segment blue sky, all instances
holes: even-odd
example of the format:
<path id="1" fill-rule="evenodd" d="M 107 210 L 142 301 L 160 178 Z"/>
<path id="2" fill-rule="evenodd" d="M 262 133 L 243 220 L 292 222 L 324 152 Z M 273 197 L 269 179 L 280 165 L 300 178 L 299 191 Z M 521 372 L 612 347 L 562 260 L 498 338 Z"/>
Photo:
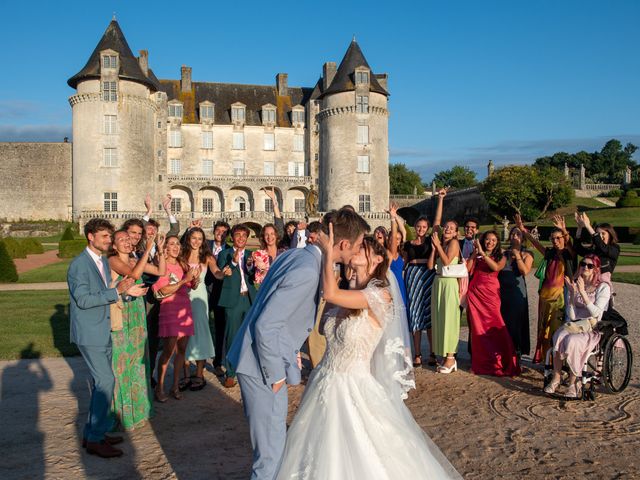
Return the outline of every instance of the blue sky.
<path id="1" fill-rule="evenodd" d="M 66 99 L 73 93 L 65 81 L 82 68 L 115 12 L 134 54 L 141 49 L 149 49 L 150 64 L 159 78 L 178 78 L 181 64 L 192 66 L 195 81 L 272 84 L 277 72 L 288 72 L 290 85 L 314 86 L 325 61 L 340 61 L 354 34 L 374 72 L 389 73 L 390 105 L 390 161 L 406 163 L 429 181 L 435 173 L 457 164 L 469 166 L 483 178 L 489 158 L 497 164 L 530 163 L 537 157 L 559 151 L 599 150 L 610 137 L 640 145 L 640 27 L 640 0 L 545 0 L 529 1 L 495 0 L 389 2 L 305 1 L 292 2 L 134 2 L 126 1 L 6 2 L 3 8 L 4 25 L 0 32 L 5 68 L 0 78 L 0 141 L 58 141 L 71 132 L 71 110 Z"/>

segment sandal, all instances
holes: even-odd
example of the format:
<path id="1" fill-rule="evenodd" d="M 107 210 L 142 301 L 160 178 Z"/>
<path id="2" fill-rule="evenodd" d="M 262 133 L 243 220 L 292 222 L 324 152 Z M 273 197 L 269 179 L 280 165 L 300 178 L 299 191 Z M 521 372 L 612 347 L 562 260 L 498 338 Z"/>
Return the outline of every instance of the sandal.
<path id="1" fill-rule="evenodd" d="M 165 403 L 168 399 L 168 397 L 162 392 L 156 388 L 154 390 L 154 396 L 155 400 L 161 403 Z"/>
<path id="2" fill-rule="evenodd" d="M 438 365 L 437 359 L 435 353 L 431 352 L 433 353 L 430 353 L 429 360 L 427 363 L 428 366 L 438 366 L 439 364 Z"/>
<path id="3" fill-rule="evenodd" d="M 177 400 L 181 400 L 183 396 L 182 395 L 179 389 L 172 389 L 170 392 L 171 396 L 175 399 Z"/>
<path id="4" fill-rule="evenodd" d="M 413 367 L 416 368 L 421 366 L 422 364 L 422 355 L 420 354 L 416 354 L 414 357 L 413 363 Z"/>
<path id="5" fill-rule="evenodd" d="M 192 377 L 191 385 L 189 388 L 190 391 L 199 391 L 203 389 L 206 385 L 207 384 L 206 380 L 202 377 L 194 376 L 196 377 Z"/>
<path id="6" fill-rule="evenodd" d="M 189 389 L 192 385 L 191 377 L 187 378 L 184 378 L 180 380 L 178 388 L 180 392 L 183 392 Z"/>

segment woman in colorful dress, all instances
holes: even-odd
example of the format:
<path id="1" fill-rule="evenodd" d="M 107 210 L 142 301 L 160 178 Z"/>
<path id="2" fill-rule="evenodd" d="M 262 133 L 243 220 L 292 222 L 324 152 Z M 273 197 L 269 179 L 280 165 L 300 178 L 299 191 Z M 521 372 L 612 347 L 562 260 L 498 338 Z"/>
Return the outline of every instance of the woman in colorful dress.
<path id="1" fill-rule="evenodd" d="M 115 308 L 122 308 L 122 327 L 112 331 L 112 365 L 116 381 L 112 406 L 115 428 L 121 430 L 131 430 L 143 425 L 152 414 L 151 375 L 147 345 L 146 310 L 143 297 L 132 297 L 124 296 Z M 133 249 L 128 233 L 123 229 L 114 233 L 112 246 L 108 256 L 113 281 L 118 282 L 125 276 L 135 279 L 137 283 L 142 283 L 142 274 L 163 275 L 167 269 L 163 258 L 157 266 L 147 262 L 154 243 L 154 237 L 147 240 L 146 249 L 137 261 L 131 257 Z M 161 246 L 164 241 L 161 236 L 157 243 Z"/>
<path id="2" fill-rule="evenodd" d="M 445 223 L 442 241 L 436 231 L 431 235 L 433 249 L 429 258 L 428 268 L 436 268 L 436 276 L 433 283 L 431 302 L 431 311 L 433 343 L 433 349 L 436 355 L 443 359 L 443 363 L 438 367 L 437 372 L 447 374 L 457 370 L 457 363 L 454 355 L 457 349 L 460 332 L 460 289 L 458 278 L 448 278 L 442 276 L 443 266 L 459 264 L 460 252 L 460 247 L 458 239 L 458 225 L 455 221 L 451 220 Z"/>
<path id="3" fill-rule="evenodd" d="M 469 284 L 467 296 L 467 316 L 471 334 L 472 372 L 478 375 L 507 376 L 519 375 L 520 371 L 514 346 L 500 311 L 500 286 L 497 274 L 505 267 L 506 260 L 502 252 L 497 232 L 492 230 L 484 233 L 479 241 L 475 241 L 475 253 L 467 260 L 467 267 L 472 276 Z"/>
<path id="4" fill-rule="evenodd" d="M 406 268 L 404 278 L 408 301 L 409 327 L 413 337 L 413 348 L 414 352 L 413 365 L 418 368 L 422 363 L 421 345 L 422 331 L 426 329 L 431 351 L 428 365 L 433 366 L 437 365 L 437 360 L 433 351 L 431 332 L 431 293 L 432 283 L 435 276 L 435 271 L 428 268 L 427 264 L 432 248 L 431 239 L 428 235 L 429 229 L 429 222 L 426 216 L 420 216 L 414 224 L 416 239 L 404 243 L 405 260 Z M 440 226 L 443 200 L 446 192 L 443 188 L 439 193 L 437 208 L 433 228 Z"/>
<path id="5" fill-rule="evenodd" d="M 173 397 L 178 400 L 182 398 L 179 388 L 180 374 L 184 365 L 185 355 L 189 337 L 194 334 L 194 327 L 189 290 L 197 287 L 200 276 L 200 266 L 193 268 L 180 259 L 181 246 L 179 237 L 172 235 L 167 237 L 165 251 L 167 266 L 165 275 L 161 276 L 153 286 L 156 297 L 160 300 L 159 331 L 158 336 L 163 339 L 163 350 L 158 362 L 158 378 L 155 393 L 156 400 L 166 403 L 167 397 L 164 391 L 164 383 L 169 361 L 174 354 L 174 366 L 173 385 L 170 392 Z"/>
<path id="6" fill-rule="evenodd" d="M 564 309 L 565 305 L 564 286 L 564 276 L 572 278 L 575 271 L 575 264 L 576 258 L 563 217 L 557 216 L 553 218 L 554 228 L 551 232 L 550 238 L 552 246 L 546 248 L 527 231 L 520 216 L 516 214 L 515 219 L 516 225 L 534 247 L 543 255 L 546 266 L 543 283 L 539 291 L 537 342 L 533 362 L 538 363 L 543 362 L 550 347 L 553 335 L 558 328 L 564 323 Z"/>
<path id="7" fill-rule="evenodd" d="M 505 250 L 504 254 L 506 261 L 505 267 L 499 272 L 501 307 L 501 314 L 513 341 L 519 363 L 522 355 L 530 355 L 530 339 L 529 318 L 528 297 L 525 277 L 531 270 L 534 258 L 532 252 L 524 248 L 523 243 L 524 238 L 522 232 L 518 227 L 513 227 L 509 234 L 510 248 Z"/>
<path id="8" fill-rule="evenodd" d="M 207 269 L 210 269 L 216 278 L 223 278 L 221 273 L 216 274 L 219 270 L 205 237 L 204 231 L 199 227 L 193 227 L 188 230 L 183 241 L 183 245 L 180 256 L 181 263 L 186 264 L 191 268 L 198 268 L 200 272 L 199 279 L 196 287 L 189 290 L 189 294 L 194 325 L 194 334 L 189 338 L 185 354 L 187 361 L 186 365 L 188 369 L 188 362 L 196 362 L 196 374 L 189 377 L 186 371 L 184 381 L 179 385 L 182 392 L 188 388 L 192 391 L 198 391 L 205 387 L 204 371 L 206 359 L 215 357 L 215 351 L 209 325 L 209 315 L 208 294 L 205 282 Z"/>
<path id="9" fill-rule="evenodd" d="M 275 261 L 276 257 L 285 251 L 285 248 L 278 246 L 280 239 L 274 224 L 269 223 L 263 226 L 260 233 L 259 238 L 261 249 L 252 252 L 252 256 L 255 274 L 254 275 L 254 282 L 257 289 L 268 273 L 271 264 Z"/>

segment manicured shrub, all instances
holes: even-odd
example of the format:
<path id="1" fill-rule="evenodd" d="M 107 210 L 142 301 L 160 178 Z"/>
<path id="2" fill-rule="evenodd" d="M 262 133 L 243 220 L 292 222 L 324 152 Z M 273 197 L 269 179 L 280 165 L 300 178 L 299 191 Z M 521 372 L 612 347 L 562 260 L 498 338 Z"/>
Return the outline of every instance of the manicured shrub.
<path id="1" fill-rule="evenodd" d="M 12 237 L 5 237 L 3 240 L 7 251 L 9 255 L 12 259 L 19 258 L 26 258 L 26 254 L 22 245 L 18 240 Z"/>
<path id="2" fill-rule="evenodd" d="M 65 229 L 62 235 L 61 240 L 62 241 L 74 240 L 75 238 L 73 229 L 71 225 L 70 225 L 65 228 Z"/>
<path id="3" fill-rule="evenodd" d="M 636 245 L 640 245 L 640 234 L 639 234 L 637 235 L 636 235 L 633 241 L 633 244 Z"/>
<path id="4" fill-rule="evenodd" d="M 21 245 L 25 254 L 29 255 L 30 254 L 40 254 L 44 252 L 44 249 L 41 242 L 35 238 L 24 238 L 18 240 Z"/>
<path id="5" fill-rule="evenodd" d="M 638 197 L 638 193 L 634 190 L 628 190 L 624 196 L 619 199 L 616 203 L 616 208 L 635 207 L 640 207 L 640 197 Z"/>
<path id="6" fill-rule="evenodd" d="M 16 267 L 7 249 L 4 241 L 0 239 L 0 283 L 16 282 L 18 278 Z"/>
<path id="7" fill-rule="evenodd" d="M 59 250 L 58 257 L 63 258 L 72 258 L 78 255 L 86 248 L 87 244 L 86 240 L 81 239 L 79 240 L 68 240 L 59 242 Z"/>

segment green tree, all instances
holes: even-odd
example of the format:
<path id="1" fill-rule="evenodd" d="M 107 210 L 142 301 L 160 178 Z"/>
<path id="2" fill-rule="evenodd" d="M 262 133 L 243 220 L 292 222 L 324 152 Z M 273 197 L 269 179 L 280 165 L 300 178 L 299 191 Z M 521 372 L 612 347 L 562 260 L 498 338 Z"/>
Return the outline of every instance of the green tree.
<path id="1" fill-rule="evenodd" d="M 12 282 L 16 282 L 18 280 L 18 276 L 15 264 L 14 263 L 6 248 L 4 241 L 0 240 L 0 283 Z"/>
<path id="2" fill-rule="evenodd" d="M 438 188 L 448 187 L 449 186 L 456 189 L 459 189 L 471 187 L 477 184 L 476 173 L 471 170 L 467 167 L 456 165 L 450 169 L 439 172 L 435 174 L 433 181 L 435 181 Z"/>
<path id="3" fill-rule="evenodd" d="M 409 195 L 414 194 L 414 190 L 419 194 L 423 192 L 422 180 L 418 173 L 406 167 L 406 165 L 402 163 L 390 164 L 389 169 L 390 193 L 393 195 Z"/>

